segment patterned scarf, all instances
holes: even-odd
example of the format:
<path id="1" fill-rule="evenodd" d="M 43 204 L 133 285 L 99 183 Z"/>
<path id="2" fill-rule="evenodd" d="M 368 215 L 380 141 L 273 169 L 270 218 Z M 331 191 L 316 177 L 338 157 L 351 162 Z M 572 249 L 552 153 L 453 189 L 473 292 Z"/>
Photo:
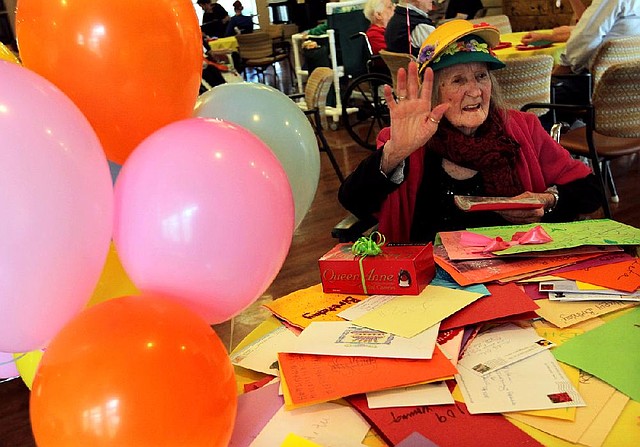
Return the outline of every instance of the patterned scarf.
<path id="1" fill-rule="evenodd" d="M 503 123 L 503 120 L 496 108 L 492 107 L 487 119 L 476 131 L 475 136 L 466 136 L 450 124 L 447 120 L 443 118 L 436 133 L 427 144 L 427 149 L 432 150 L 443 157 L 461 166 L 480 172 L 486 194 L 490 196 L 502 196 L 509 197 L 517 195 L 525 191 L 516 170 L 516 159 L 521 145 L 507 136 Z"/>

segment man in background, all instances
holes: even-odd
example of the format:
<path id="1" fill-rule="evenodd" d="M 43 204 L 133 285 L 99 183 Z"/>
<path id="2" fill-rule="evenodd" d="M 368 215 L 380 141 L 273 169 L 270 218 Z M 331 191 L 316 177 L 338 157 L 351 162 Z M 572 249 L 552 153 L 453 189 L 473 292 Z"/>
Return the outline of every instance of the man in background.
<path id="1" fill-rule="evenodd" d="M 208 37 L 225 37 L 226 25 L 230 19 L 228 14 L 224 7 L 218 4 L 216 0 L 198 0 L 197 3 L 204 11 L 201 28 L 202 32 Z"/>

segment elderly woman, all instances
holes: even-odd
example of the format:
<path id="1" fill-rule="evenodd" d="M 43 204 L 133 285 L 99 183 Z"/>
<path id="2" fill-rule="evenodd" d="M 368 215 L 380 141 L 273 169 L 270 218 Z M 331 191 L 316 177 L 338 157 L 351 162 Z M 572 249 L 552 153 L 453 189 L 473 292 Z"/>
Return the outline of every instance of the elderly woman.
<path id="1" fill-rule="evenodd" d="M 379 230 L 392 242 L 424 242 L 432 240 L 437 232 L 484 226 L 572 220 L 580 214 L 594 212 L 601 202 L 599 184 L 587 166 L 573 158 L 544 131 L 535 115 L 501 108 L 497 86 L 490 71 L 504 66 L 489 49 L 499 42 L 499 30 L 488 25 L 475 26 L 464 20 L 453 20 L 438 27 L 423 43 L 418 59 L 420 67 L 413 63 L 398 72 L 396 100 L 389 86 L 385 86 L 385 97 L 390 109 L 391 126 L 382 130 L 378 138 L 379 149 L 361 163 L 340 188 L 339 199 L 345 208 L 358 216 L 375 214 L 379 220 Z M 464 212 L 455 206 L 454 195 L 533 198 L 541 204 L 540 208 L 494 211 Z M 419 85 L 418 74 L 423 76 L 422 89 Z"/>
<path id="2" fill-rule="evenodd" d="M 370 23 L 370 26 L 366 32 L 371 48 L 373 56 L 379 54 L 380 50 L 386 48 L 385 35 L 386 26 L 394 11 L 395 5 L 391 0 L 368 0 L 364 7 L 363 13 Z"/>

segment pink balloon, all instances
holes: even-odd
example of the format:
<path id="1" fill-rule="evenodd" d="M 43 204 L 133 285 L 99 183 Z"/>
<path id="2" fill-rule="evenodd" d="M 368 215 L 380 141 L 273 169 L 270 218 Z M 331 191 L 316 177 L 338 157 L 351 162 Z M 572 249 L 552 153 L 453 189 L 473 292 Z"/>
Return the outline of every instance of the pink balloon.
<path id="1" fill-rule="evenodd" d="M 71 317 L 78 313 L 89 299 L 98 281 L 109 248 L 113 214 L 113 192 L 108 164 L 98 138 L 87 120 L 70 99 L 51 83 L 33 72 L 16 64 L 0 61 L 0 166 L 4 167 L 0 180 L 0 208 L 2 215 L 2 230 L 0 234 L 0 352 L 24 352 L 43 347 Z"/>
<path id="2" fill-rule="evenodd" d="M 16 366 L 15 360 L 12 353 L 0 352 L 0 379 L 19 377 L 19 373 Z"/>
<path id="3" fill-rule="evenodd" d="M 253 303 L 269 286 L 279 271 L 290 247 L 294 223 L 294 203 L 286 173 L 267 145 L 249 131 L 237 125 L 219 120 L 191 118 L 175 122 L 153 133 L 136 148 L 121 170 L 115 186 L 115 204 L 114 241 L 122 263 L 133 282 L 143 291 L 172 297 L 195 311 L 211 324 L 226 321 Z"/>

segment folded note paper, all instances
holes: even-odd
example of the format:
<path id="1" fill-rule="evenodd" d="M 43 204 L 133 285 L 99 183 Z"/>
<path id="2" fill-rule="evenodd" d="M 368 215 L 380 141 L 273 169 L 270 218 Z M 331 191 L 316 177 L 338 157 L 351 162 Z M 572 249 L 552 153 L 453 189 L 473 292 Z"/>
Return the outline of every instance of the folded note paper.
<path id="1" fill-rule="evenodd" d="M 558 360 L 579 368 L 601 379 L 636 401 L 640 400 L 640 308 L 636 308 L 631 311 L 596 328 L 565 342 L 552 352 Z"/>

